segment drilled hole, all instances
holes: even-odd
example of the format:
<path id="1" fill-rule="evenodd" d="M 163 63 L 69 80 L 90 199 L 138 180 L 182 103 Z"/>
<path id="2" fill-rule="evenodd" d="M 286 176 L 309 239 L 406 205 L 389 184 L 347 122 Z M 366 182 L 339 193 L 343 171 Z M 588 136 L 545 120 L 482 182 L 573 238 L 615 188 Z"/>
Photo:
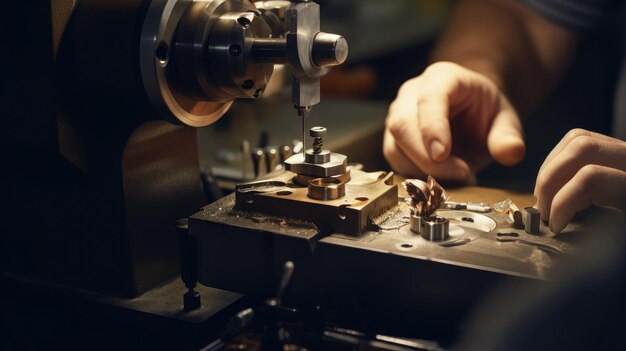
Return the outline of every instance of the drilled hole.
<path id="1" fill-rule="evenodd" d="M 234 57 L 241 55 L 242 51 L 242 49 L 240 45 L 236 44 L 232 44 L 229 48 L 229 54 Z"/>
<path id="2" fill-rule="evenodd" d="M 244 28 L 248 28 L 251 23 L 251 21 L 246 17 L 239 17 L 237 20 L 237 22 Z"/>
<path id="3" fill-rule="evenodd" d="M 356 197 L 355 200 L 360 201 L 367 201 L 370 199 L 367 197 Z"/>
<path id="4" fill-rule="evenodd" d="M 293 194 L 291 191 L 282 190 L 284 191 L 280 191 L 275 194 L 282 196 L 285 196 Z"/>
<path id="5" fill-rule="evenodd" d="M 473 218 L 467 217 L 462 217 L 462 219 L 461 217 L 462 221 L 474 223 L 475 222 Z"/>
<path id="6" fill-rule="evenodd" d="M 406 243 L 399 245 L 403 248 L 412 248 L 413 246 L 414 245 L 409 243 Z"/>
<path id="7" fill-rule="evenodd" d="M 160 43 L 156 49 L 155 54 L 156 58 L 163 63 L 167 62 L 168 58 L 169 49 L 166 43 Z"/>

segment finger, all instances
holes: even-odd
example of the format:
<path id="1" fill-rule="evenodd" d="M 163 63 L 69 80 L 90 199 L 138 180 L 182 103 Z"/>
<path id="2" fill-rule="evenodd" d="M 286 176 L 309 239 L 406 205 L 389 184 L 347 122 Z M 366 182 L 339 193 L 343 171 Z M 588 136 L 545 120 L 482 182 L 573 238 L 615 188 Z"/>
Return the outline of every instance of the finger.
<path id="1" fill-rule="evenodd" d="M 463 182 L 467 179 L 470 173 L 469 167 L 466 162 L 457 157 L 452 157 L 441 163 L 433 162 L 426 153 L 422 143 L 417 142 L 417 156 L 414 158 L 406 152 L 404 145 L 409 144 L 413 144 L 409 141 L 405 140 L 401 143 L 390 130 L 386 130 L 385 134 L 383 150 L 387 159 L 392 167 L 405 175 L 411 176 L 422 177 L 425 175 L 430 175 L 437 179 Z M 416 146 L 413 145 L 412 150 Z"/>
<path id="2" fill-rule="evenodd" d="M 488 149 L 492 157 L 499 163 L 507 166 L 511 166 L 519 162 L 524 158 L 526 150 L 523 138 L 523 131 L 521 123 L 516 112 L 509 102 L 505 98 L 501 98 L 500 109 L 493 121 L 487 140 Z"/>
<path id="3" fill-rule="evenodd" d="M 586 165 L 591 164 L 613 168 L 624 171 L 626 170 L 626 143 L 622 142 L 613 142 L 617 139 L 598 138 L 598 134 L 580 134 L 567 143 L 567 145 L 556 155 L 552 159 L 538 175 L 535 188 L 535 194 L 538 199 L 538 207 L 544 220 L 549 218 L 552 200 L 556 193 Z"/>
<path id="4" fill-rule="evenodd" d="M 418 98 L 418 116 L 421 134 L 428 153 L 432 160 L 440 162 L 448 158 L 450 154 L 452 146 L 452 141 L 449 118 L 449 98 L 448 91 L 450 87 L 441 86 L 438 88 L 430 87 L 427 92 L 421 92 Z"/>
<path id="5" fill-rule="evenodd" d="M 568 223 L 573 219 L 576 213 L 585 209 L 593 205 L 600 206 L 610 206 L 623 208 L 626 203 L 626 189 L 623 184 L 626 184 L 626 171 L 603 166 L 593 165 L 588 165 L 580 169 L 572 179 L 560 189 L 554 198 L 551 207 L 549 225 L 552 232 L 557 233 L 563 230 Z"/>
<path id="6" fill-rule="evenodd" d="M 384 135 L 383 148 L 383 153 L 387 161 L 392 168 L 392 169 L 401 174 L 407 176 L 424 179 L 426 175 L 420 168 L 415 165 L 397 145 L 394 137 L 387 130 Z"/>
<path id="7" fill-rule="evenodd" d="M 585 136 L 592 137 L 601 140 L 616 142 L 621 142 L 621 140 L 617 139 L 601 134 L 593 132 L 581 128 L 577 128 L 569 131 L 559 142 L 553 149 L 546 158 L 540 168 L 539 174 L 544 168 L 548 166 L 557 155 L 567 147 L 567 145 L 578 137 Z"/>

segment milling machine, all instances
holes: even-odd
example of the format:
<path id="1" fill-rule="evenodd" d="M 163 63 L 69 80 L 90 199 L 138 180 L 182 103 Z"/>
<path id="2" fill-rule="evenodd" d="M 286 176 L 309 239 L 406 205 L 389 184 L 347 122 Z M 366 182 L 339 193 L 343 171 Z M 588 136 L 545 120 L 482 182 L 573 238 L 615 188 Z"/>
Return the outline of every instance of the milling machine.
<path id="1" fill-rule="evenodd" d="M 2 238 L 3 271 L 10 276 L 27 277 L 115 297 L 113 304 L 150 311 L 153 306 L 132 307 L 125 300 L 138 301 L 181 273 L 187 288 L 176 294 L 172 316 L 192 315 L 212 300 L 202 299 L 196 284 L 258 296 L 272 296 L 288 260 L 296 266 L 285 299 L 312 305 L 323 303 L 357 306 L 376 328 L 398 330 L 427 326 L 432 338 L 444 337 L 479 297 L 500 281 L 521 279 L 538 283 L 549 278 L 554 257 L 576 251 L 567 236 L 556 237 L 536 221 L 532 209 L 524 209 L 530 235 L 512 217 L 521 213 L 477 213 L 467 204 L 422 214 L 404 200 L 412 197 L 399 188 L 391 172 L 365 172 L 344 156 L 323 148 L 323 137 L 334 137 L 332 127 L 311 127 L 312 146 L 284 161 L 284 169 L 236 186 L 235 193 L 212 204 L 205 204 L 198 166 L 195 128 L 211 124 L 225 113 L 236 98 L 259 98 L 272 75 L 274 63 L 288 65 L 292 74 L 292 102 L 301 121 L 304 142 L 307 116 L 319 101 L 319 78 L 347 58 L 347 41 L 338 35 L 320 32 L 319 6 L 312 1 L 180 0 L 52 0 L 46 10 L 32 11 L 25 5 L 15 5 L 26 26 L 41 29 L 28 45 L 14 38 L 13 46 L 29 53 L 12 61 L 2 100 L 3 115 L 8 117 L 7 158 L 14 167 L 2 176 L 11 205 L 9 226 Z M 240 295 L 221 292 L 217 310 L 238 299 Z M 420 184 L 422 202 L 437 191 L 434 183 Z M 56 93 L 39 95 L 37 103 L 32 102 L 32 86 Z M 184 292 L 184 312 L 178 307 Z M 409 317 L 415 324 L 402 323 Z"/>

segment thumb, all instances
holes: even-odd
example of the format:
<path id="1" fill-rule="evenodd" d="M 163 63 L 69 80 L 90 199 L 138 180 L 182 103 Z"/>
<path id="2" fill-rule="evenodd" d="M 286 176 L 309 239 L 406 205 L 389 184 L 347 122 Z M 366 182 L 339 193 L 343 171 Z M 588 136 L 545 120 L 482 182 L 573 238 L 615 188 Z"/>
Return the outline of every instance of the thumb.
<path id="1" fill-rule="evenodd" d="M 511 166 L 519 162 L 524 158 L 526 150 L 525 144 L 523 138 L 523 132 L 520 120 L 516 112 L 506 98 L 502 97 L 501 106 L 500 110 L 494 119 L 487 139 L 487 146 L 492 157 L 499 163 L 507 166 Z"/>

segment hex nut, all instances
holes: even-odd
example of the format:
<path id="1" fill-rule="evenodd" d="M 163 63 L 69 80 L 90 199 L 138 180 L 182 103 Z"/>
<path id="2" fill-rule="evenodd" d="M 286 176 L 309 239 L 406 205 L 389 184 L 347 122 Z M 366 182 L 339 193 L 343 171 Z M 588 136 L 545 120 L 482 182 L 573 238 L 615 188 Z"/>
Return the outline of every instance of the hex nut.
<path id="1" fill-rule="evenodd" d="M 319 164 L 307 163 L 301 153 L 299 153 L 292 156 L 284 162 L 286 170 L 298 174 L 322 178 L 330 177 L 346 173 L 347 165 L 347 157 L 341 154 L 333 153 L 330 154 L 330 161 L 325 163 Z"/>

